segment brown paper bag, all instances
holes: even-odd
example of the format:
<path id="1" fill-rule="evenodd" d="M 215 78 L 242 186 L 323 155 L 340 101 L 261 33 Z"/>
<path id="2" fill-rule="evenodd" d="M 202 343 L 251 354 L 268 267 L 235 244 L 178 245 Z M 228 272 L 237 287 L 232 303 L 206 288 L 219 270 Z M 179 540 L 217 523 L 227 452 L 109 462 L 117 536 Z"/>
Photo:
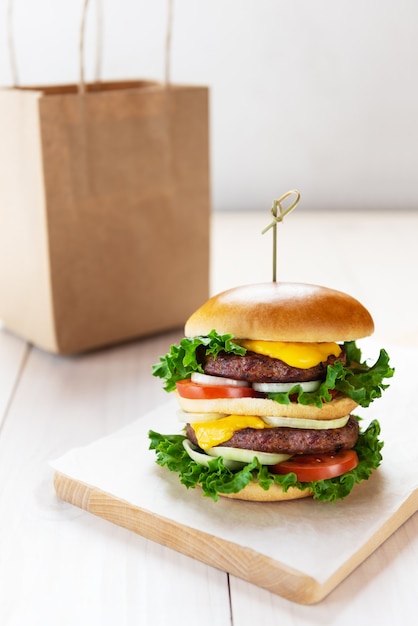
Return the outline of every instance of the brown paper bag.
<path id="1" fill-rule="evenodd" d="M 149 80 L 85 85 L 81 93 L 76 86 L 0 89 L 0 316 L 6 327 L 44 349 L 59 353 L 74 353 L 181 326 L 191 312 L 209 296 L 209 217 L 210 209 L 208 119 L 208 91 L 206 87 L 158 84 Z"/>
<path id="2" fill-rule="evenodd" d="M 181 325 L 192 311 L 208 297 L 209 241 L 208 93 L 206 88 L 133 82 L 102 84 L 99 91 L 88 91 L 80 97 L 75 87 L 0 90 L 0 317 L 8 328 L 47 350 L 63 353 L 75 352 L 132 338 Z"/>

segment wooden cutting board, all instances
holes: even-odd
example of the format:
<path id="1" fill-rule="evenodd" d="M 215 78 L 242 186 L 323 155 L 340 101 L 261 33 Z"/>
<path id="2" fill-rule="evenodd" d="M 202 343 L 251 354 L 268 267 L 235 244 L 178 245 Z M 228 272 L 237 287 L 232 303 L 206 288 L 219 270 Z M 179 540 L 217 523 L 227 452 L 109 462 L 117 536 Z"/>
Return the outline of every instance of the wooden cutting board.
<path id="1" fill-rule="evenodd" d="M 54 484 L 57 495 L 62 499 L 89 512 L 156 542 L 238 577 L 297 603 L 304 604 L 314 604 L 326 596 L 408 519 L 418 508 L 418 490 L 414 491 L 372 537 L 323 583 L 299 571 L 243 545 L 238 544 L 178 523 L 132 504 L 60 473 L 55 471 Z"/>
<path id="2" fill-rule="evenodd" d="M 406 521 L 418 508 L 418 477 L 415 470 L 418 466 L 418 450 L 415 443 L 418 435 L 418 413 L 408 393 L 415 371 L 412 367 L 415 357 L 412 353 L 410 358 L 399 359 L 398 369 L 401 374 L 386 393 L 385 402 L 380 402 L 378 415 L 385 441 L 382 466 L 369 479 L 356 486 L 348 498 L 333 504 L 317 502 L 310 498 L 287 502 L 257 503 L 221 498 L 216 502 L 204 497 L 199 489 L 185 489 L 180 483 L 177 475 L 155 464 L 155 452 L 149 450 L 148 430 L 152 429 L 162 433 L 179 432 L 176 401 L 159 407 L 143 418 L 108 436 L 81 448 L 74 449 L 52 463 L 56 493 L 60 498 L 93 514 L 152 540 L 298 603 L 309 604 L 320 601 Z M 392 418 L 401 415 L 403 428 L 399 430 L 399 421 Z"/>

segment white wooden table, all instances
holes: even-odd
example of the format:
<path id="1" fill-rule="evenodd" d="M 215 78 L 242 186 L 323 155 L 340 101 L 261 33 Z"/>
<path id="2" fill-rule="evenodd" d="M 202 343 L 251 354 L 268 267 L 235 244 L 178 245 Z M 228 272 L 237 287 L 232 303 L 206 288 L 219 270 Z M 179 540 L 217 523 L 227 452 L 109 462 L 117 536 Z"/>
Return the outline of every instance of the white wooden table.
<path id="1" fill-rule="evenodd" d="M 48 354 L 3 330 L 0 335 L 0 625 L 4 626 L 162 625 L 249 626 L 256 624 L 314 625 L 415 624 L 418 587 L 418 514 L 413 515 L 405 524 L 321 603 L 303 607 L 182 555 L 58 500 L 53 489 L 50 461 L 74 447 L 84 445 L 135 420 L 167 399 L 160 383 L 149 374 L 152 363 L 183 335 L 180 330 L 77 357 L 65 358 Z M 322 283 L 352 293 L 372 311 L 376 325 L 375 337 L 385 345 L 414 345 L 418 353 L 417 279 L 418 261 L 418 213 L 314 214 L 295 211 L 278 229 L 278 279 Z M 211 292 L 241 283 L 271 279 L 271 235 L 261 235 L 261 229 L 271 220 L 267 214 L 215 214 L 213 218 Z"/>

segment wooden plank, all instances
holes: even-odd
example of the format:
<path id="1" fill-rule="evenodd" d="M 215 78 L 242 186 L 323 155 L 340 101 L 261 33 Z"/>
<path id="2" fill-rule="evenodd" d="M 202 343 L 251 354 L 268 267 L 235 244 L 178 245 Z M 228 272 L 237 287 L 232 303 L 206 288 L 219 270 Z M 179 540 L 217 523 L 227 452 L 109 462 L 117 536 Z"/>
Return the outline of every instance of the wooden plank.
<path id="1" fill-rule="evenodd" d="M 4 420 L 18 379 L 30 348 L 26 342 L 3 329 L 0 329 L 0 428 Z"/>
<path id="2" fill-rule="evenodd" d="M 50 458 L 63 454 L 69 448 L 82 446 L 129 423 L 164 399 L 160 381 L 149 377 L 151 365 L 176 334 L 170 333 L 164 335 L 76 357 L 60 357 L 32 348 L 14 390 L 5 425 L 0 434 L 0 508 L 4 513 L 0 519 L 0 624 L 67 624 L 168 624 L 174 613 L 184 617 L 186 595 L 193 590 L 187 600 L 189 615 L 199 615 L 199 626 L 231 626 L 227 575 L 223 573 L 84 512 L 58 499 L 52 486 L 52 471 L 48 464 Z M 10 369 L 16 353 L 10 349 Z"/>

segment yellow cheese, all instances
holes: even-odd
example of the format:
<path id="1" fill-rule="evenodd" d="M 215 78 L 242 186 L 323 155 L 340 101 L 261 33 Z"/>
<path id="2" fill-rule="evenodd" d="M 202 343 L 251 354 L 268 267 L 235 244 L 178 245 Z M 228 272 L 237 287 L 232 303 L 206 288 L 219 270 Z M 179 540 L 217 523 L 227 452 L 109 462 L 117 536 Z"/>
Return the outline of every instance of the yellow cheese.
<path id="1" fill-rule="evenodd" d="M 253 416 L 247 416 L 231 415 L 226 417 L 206 422 L 195 423 L 191 424 L 195 433 L 199 446 L 204 450 L 228 441 L 236 431 L 246 428 L 262 429 L 268 427 L 261 418 Z"/>
<path id="2" fill-rule="evenodd" d="M 326 360 L 329 355 L 339 356 L 341 352 L 341 348 L 337 343 L 331 342 L 312 343 L 296 342 L 285 342 L 250 340 L 235 341 L 248 350 L 274 358 L 282 360 L 290 366 L 305 369 L 316 366 L 321 362 Z"/>

